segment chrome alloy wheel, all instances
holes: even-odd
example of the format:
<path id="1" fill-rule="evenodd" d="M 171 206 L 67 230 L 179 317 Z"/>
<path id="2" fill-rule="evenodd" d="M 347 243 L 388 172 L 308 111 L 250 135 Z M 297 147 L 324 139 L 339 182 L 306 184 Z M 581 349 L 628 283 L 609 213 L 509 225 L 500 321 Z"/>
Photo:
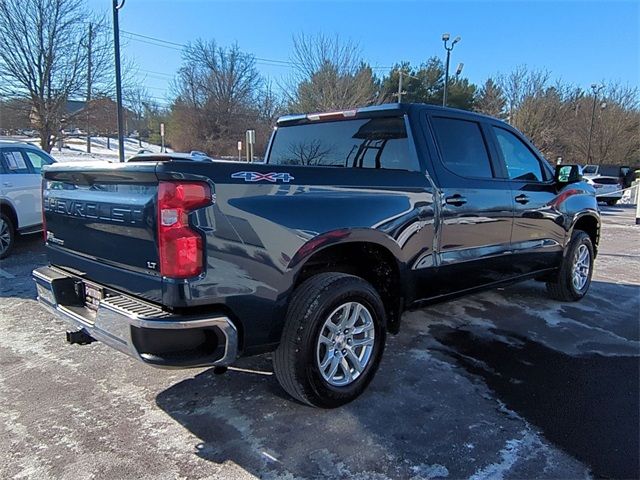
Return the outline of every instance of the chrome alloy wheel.
<path id="1" fill-rule="evenodd" d="M 322 376 L 331 386 L 347 386 L 356 380 L 362 373 L 371 359 L 375 340 L 375 327 L 371 313 L 365 306 L 357 302 L 350 302 L 341 305 L 330 314 L 321 328 L 316 350 L 316 362 Z"/>
<path id="2" fill-rule="evenodd" d="M 578 247 L 574 257 L 572 272 L 572 282 L 574 289 L 580 293 L 587 283 L 588 282 L 591 266 L 591 258 L 589 248 L 583 244 Z"/>
<path id="3" fill-rule="evenodd" d="M 9 247 L 11 243 L 11 235 L 10 228 L 8 223 L 3 220 L 5 219 L 0 218 L 0 255 L 4 253 Z"/>

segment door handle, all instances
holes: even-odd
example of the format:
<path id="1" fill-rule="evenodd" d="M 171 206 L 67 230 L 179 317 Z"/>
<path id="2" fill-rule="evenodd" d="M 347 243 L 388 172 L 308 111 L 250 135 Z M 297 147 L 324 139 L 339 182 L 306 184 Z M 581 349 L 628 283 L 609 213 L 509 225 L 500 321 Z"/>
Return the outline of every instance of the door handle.
<path id="1" fill-rule="evenodd" d="M 529 202 L 529 197 L 526 195 L 522 194 L 515 197 L 515 201 L 521 204 L 525 204 Z"/>
<path id="2" fill-rule="evenodd" d="M 12 183 L 8 182 L 3 182 L 3 186 L 8 187 L 12 187 L 13 185 Z"/>
<path id="3" fill-rule="evenodd" d="M 458 194 L 454 195 L 446 198 L 445 200 L 446 204 L 456 206 L 461 206 L 467 203 L 467 202 L 466 198 Z"/>

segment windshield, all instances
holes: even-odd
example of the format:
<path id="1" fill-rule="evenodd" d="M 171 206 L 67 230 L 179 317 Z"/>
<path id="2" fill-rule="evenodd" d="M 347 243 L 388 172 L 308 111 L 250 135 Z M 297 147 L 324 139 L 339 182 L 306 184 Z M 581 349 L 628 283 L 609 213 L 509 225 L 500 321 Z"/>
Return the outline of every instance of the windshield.
<path id="1" fill-rule="evenodd" d="M 276 130 L 268 160 L 268 164 L 281 165 L 345 167 L 386 169 L 419 170 L 417 159 L 411 153 L 406 129 L 403 117 L 375 117 L 377 118 L 346 120 L 288 126 L 281 126 Z"/>
<path id="2" fill-rule="evenodd" d="M 597 172 L 597 166 L 595 165 L 588 165 L 584 167 L 582 171 L 584 175 L 592 174 L 596 174 Z"/>

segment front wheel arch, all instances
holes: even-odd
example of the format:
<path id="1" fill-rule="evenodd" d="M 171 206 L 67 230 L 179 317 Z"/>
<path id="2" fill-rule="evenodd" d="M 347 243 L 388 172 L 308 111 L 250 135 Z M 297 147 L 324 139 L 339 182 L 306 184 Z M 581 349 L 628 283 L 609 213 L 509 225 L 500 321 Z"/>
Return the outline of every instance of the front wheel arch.
<path id="1" fill-rule="evenodd" d="M 576 217 L 567 237 L 571 240 L 575 231 L 582 231 L 586 233 L 591 240 L 594 252 L 594 256 L 597 255 L 600 232 L 600 219 L 591 213 L 586 213 Z M 567 249 L 565 247 L 565 255 Z"/>
<path id="2" fill-rule="evenodd" d="M 582 230 L 576 229 L 573 233 L 570 241 L 565 250 L 559 270 L 553 277 L 548 279 L 546 283 L 547 291 L 552 298 L 559 301 L 568 302 L 577 301 L 583 298 L 588 292 L 591 282 L 595 257 L 595 251 L 589 235 Z M 582 270 L 578 261 L 581 250 L 586 250 L 588 253 L 587 264 L 588 269 L 582 272 L 586 276 L 584 285 L 576 286 L 574 282 L 575 275 L 578 269 Z"/>

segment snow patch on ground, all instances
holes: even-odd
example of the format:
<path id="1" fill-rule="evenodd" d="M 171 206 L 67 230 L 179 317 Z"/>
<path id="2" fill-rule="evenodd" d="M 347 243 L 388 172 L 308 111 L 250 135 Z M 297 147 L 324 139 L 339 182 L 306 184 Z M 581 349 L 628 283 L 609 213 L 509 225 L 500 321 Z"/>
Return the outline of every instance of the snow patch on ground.
<path id="1" fill-rule="evenodd" d="M 61 162 L 74 161 L 89 161 L 94 160 L 99 161 L 118 162 L 118 140 L 111 138 L 108 142 L 106 137 L 91 137 L 91 153 L 86 152 L 86 137 L 73 137 L 64 139 L 64 145 L 60 150 L 57 145 L 52 149 L 51 154 L 56 160 Z M 125 158 L 129 158 L 137 153 L 142 149 L 148 150 L 154 153 L 161 153 L 161 147 L 157 145 L 142 141 L 142 147 L 137 138 L 124 138 L 124 144 Z M 39 139 L 35 138 L 16 138 L 17 141 L 27 142 L 39 147 Z"/>
<path id="2" fill-rule="evenodd" d="M 543 447 L 538 436 L 526 430 L 522 432 L 522 437 L 508 440 L 503 449 L 499 452 L 500 456 L 500 460 L 487 466 L 480 470 L 475 472 L 470 478 L 470 480 L 481 480 L 490 479 L 501 480 L 507 476 L 516 464 L 523 460 L 529 459 L 531 454 Z"/>

